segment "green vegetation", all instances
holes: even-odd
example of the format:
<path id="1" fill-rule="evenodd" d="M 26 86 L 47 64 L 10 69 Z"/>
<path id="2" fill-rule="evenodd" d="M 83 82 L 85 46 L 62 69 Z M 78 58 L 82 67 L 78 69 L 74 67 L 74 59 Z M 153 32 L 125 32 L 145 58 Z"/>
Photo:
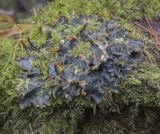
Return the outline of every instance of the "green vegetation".
<path id="1" fill-rule="evenodd" d="M 85 43 L 81 43 L 80 41 L 80 45 L 79 45 L 69 52 L 70 54 L 76 57 L 80 56 L 81 55 L 86 56 L 84 57 L 89 58 L 91 55 L 90 49 L 92 48 L 90 48 L 91 46 L 89 42 Z"/>
<path id="2" fill-rule="evenodd" d="M 126 93 L 126 97 L 128 98 L 124 98 L 129 102 L 133 102 L 136 103 L 143 105 L 149 105 L 160 106 L 160 91 L 159 93 L 160 85 L 160 69 L 148 63 L 142 63 L 144 64 L 140 66 L 140 70 L 138 70 L 125 82 L 123 86 L 124 86 L 124 90 Z"/>
<path id="3" fill-rule="evenodd" d="M 37 11 L 35 18 L 35 27 L 30 33 L 30 38 L 34 40 L 38 46 L 46 42 L 46 38 L 40 31 L 41 27 L 45 24 L 51 25 L 56 24 L 56 23 L 60 15 L 66 16 L 70 21 L 71 15 L 72 14 L 81 14 L 81 13 L 90 15 L 91 14 L 98 14 L 104 18 L 104 19 L 109 20 L 113 19 L 118 21 L 122 21 L 122 24 L 124 24 L 128 25 L 128 21 L 135 20 L 139 20 L 143 18 L 145 16 L 155 17 L 155 15 L 159 13 L 160 7 L 160 3 L 156 0 L 149 1 L 129 0 L 118 0 L 120 1 L 115 0 L 109 1 L 111 0 L 89 0 L 91 1 L 85 0 L 81 1 L 77 0 L 71 0 L 67 1 L 63 0 L 57 0 L 50 4 L 40 11 Z M 96 26 L 91 28 L 96 29 Z M 94 25 L 94 20 L 93 23 Z M 77 28 L 76 26 L 75 29 Z"/>
<path id="4" fill-rule="evenodd" d="M 127 132 L 119 127 L 114 127 L 115 123 L 114 121 L 108 122 L 102 122 L 103 114 L 107 119 L 107 114 L 114 113 L 125 106 L 129 107 L 129 105 L 148 106 L 160 107 L 160 68 L 145 61 L 140 64 L 138 70 L 135 70 L 126 81 L 122 83 L 122 94 L 114 94 L 114 100 L 110 97 L 110 93 L 107 92 L 103 102 L 98 105 L 94 103 L 90 97 L 80 97 L 69 103 L 60 98 L 52 98 L 53 100 L 49 107 L 42 109 L 34 107 L 30 107 L 27 109 L 20 109 L 19 105 L 17 101 L 19 98 L 19 94 L 17 91 L 17 84 L 19 83 L 20 71 L 15 60 L 18 57 L 25 55 L 21 46 L 16 43 L 15 39 L 9 38 L 4 38 L 0 40 L 0 114 L 0 133 L 5 134 L 33 133 L 34 134 L 41 132 L 43 134 L 63 133 L 68 134 L 74 134 L 81 131 L 87 134 L 89 133 L 96 134 L 101 131 L 105 133 L 110 132 L 114 134 L 122 134 Z M 50 38 L 42 32 L 42 25 L 52 25 L 57 24 L 58 17 L 62 15 L 67 17 L 70 22 L 71 14 L 98 14 L 107 20 L 113 19 L 119 21 L 122 25 L 133 32 L 132 37 L 137 38 L 141 37 L 140 33 L 136 33 L 137 31 L 130 25 L 130 21 L 133 20 L 141 19 L 146 15 L 153 17 L 160 11 L 160 4 L 158 0 L 147 1 L 131 0 L 89 0 L 91 1 L 85 0 L 82 1 L 78 0 L 55 0 L 55 1 L 36 13 L 34 20 L 34 28 L 30 31 L 28 36 L 37 46 L 42 45 Z M 42 71 L 42 78 L 46 77 L 48 70 L 46 67 L 52 57 L 49 49 L 41 55 L 37 54 L 38 58 L 34 63 L 34 66 L 40 67 Z M 75 56 L 84 55 L 88 58 L 92 54 L 88 53 L 91 47 L 89 43 L 84 44 L 80 42 L 81 44 L 71 51 L 70 54 Z M 53 42 L 53 48 L 58 48 L 62 40 L 60 33 L 59 32 L 64 27 L 60 24 L 57 29 L 51 33 L 51 39 Z M 76 26 L 78 27 L 69 27 L 68 31 L 65 31 L 69 34 L 68 38 L 79 37 L 78 34 L 82 27 Z M 93 31 L 98 29 L 96 22 L 93 21 L 91 28 Z M 124 42 L 124 40 L 118 39 L 117 42 Z M 96 119 L 101 121 L 97 123 Z M 135 106 L 132 110 L 136 110 Z M 104 123 L 109 125 L 104 126 Z M 102 117 L 99 117 L 100 113 Z M 123 119 L 126 119 L 124 115 Z M 78 72 L 80 71 L 77 67 Z M 51 87 L 49 86 L 45 88 Z"/>

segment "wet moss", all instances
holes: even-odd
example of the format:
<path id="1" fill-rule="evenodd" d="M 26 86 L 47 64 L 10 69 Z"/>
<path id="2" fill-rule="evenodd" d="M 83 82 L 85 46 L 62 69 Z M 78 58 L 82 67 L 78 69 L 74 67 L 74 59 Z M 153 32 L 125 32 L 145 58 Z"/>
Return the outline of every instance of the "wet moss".
<path id="1" fill-rule="evenodd" d="M 14 61 L 15 53 L 17 54 L 15 51 L 14 46 L 14 40 L 7 38 L 3 38 L 3 41 L 1 38 L 0 49 L 0 86 L 0 97 L 1 95 L 0 102 L 0 128 L 3 126 L 7 128 L 8 128 L 8 124 L 5 121 L 9 119 L 10 109 L 15 109 L 15 111 L 19 111 L 20 109 L 18 105 L 16 103 L 17 98 L 19 95 L 19 94 L 16 90 L 16 86 L 18 82 L 17 80 L 18 78 L 19 73 L 18 68 L 15 63 Z M 16 114 L 18 113 L 13 113 Z"/>
<path id="2" fill-rule="evenodd" d="M 145 105 L 152 105 L 159 106 L 160 102 L 160 91 L 159 93 L 160 85 L 160 70 L 159 68 L 155 66 L 150 64 L 151 63 L 145 63 L 142 65 L 140 65 L 140 70 L 135 72 L 133 76 L 132 74 L 131 77 L 125 82 L 123 86 L 124 86 L 124 90 L 126 94 L 125 97 L 128 97 L 125 99 L 131 102 L 137 103 Z"/>
<path id="3" fill-rule="evenodd" d="M 16 52 L 14 48 L 15 40 L 7 39 L 1 40 L 0 46 L 0 83 L 1 81 L 0 88 L 0 125 L 1 133 L 37 133 L 41 132 L 45 134 L 54 133 L 63 133 L 70 134 L 75 133 L 83 128 L 85 133 L 111 132 L 112 133 L 123 133 L 120 127 L 115 127 L 111 122 L 111 127 L 105 129 L 104 122 L 88 122 L 90 121 L 81 122 L 81 120 L 86 119 L 90 114 L 94 117 L 95 113 L 98 113 L 97 106 L 104 110 L 102 116 L 104 113 L 109 114 L 107 113 L 118 111 L 116 107 L 118 104 L 121 112 L 124 105 L 136 104 L 141 105 L 148 106 L 152 105 L 156 107 L 160 106 L 160 73 L 159 68 L 149 63 L 145 63 L 139 66 L 139 69 L 134 71 L 130 76 L 121 86 L 122 93 L 113 95 L 113 99 L 105 96 L 103 104 L 96 104 L 90 96 L 86 97 L 82 96 L 77 98 L 71 103 L 66 103 L 66 100 L 58 97 L 51 102 L 50 106 L 43 109 L 32 107 L 21 110 L 17 101 L 19 98 L 19 94 L 16 89 L 16 85 L 19 83 L 18 79 L 20 70 L 13 59 L 17 57 L 22 56 L 20 47 L 17 47 Z M 51 25 L 56 25 L 59 16 L 65 15 L 70 22 L 71 20 L 71 14 L 84 12 L 84 14 L 99 14 L 107 20 L 112 18 L 117 19 L 122 18 L 126 18 L 126 25 L 123 26 L 128 28 L 131 31 L 135 31 L 134 38 L 138 39 L 136 30 L 129 24 L 128 20 L 133 19 L 141 19 L 145 14 L 153 16 L 156 14 L 159 9 L 159 4 L 156 0 L 143 2 L 139 5 L 138 1 L 132 0 L 122 3 L 118 1 L 87 1 L 71 0 L 67 1 L 63 0 L 58 0 L 52 3 L 42 10 L 40 14 L 35 16 L 35 26 L 29 34 L 32 41 L 38 46 L 42 46 L 49 39 L 51 39 L 53 48 L 59 47 L 61 44 L 61 36 L 58 29 L 64 28 L 60 26 L 49 36 L 44 34 L 41 29 L 44 24 Z M 48 73 L 48 66 L 46 66 L 50 61 L 49 60 L 51 56 L 49 50 L 41 55 L 34 54 L 39 56 L 37 62 L 33 63 L 35 67 L 39 67 L 42 71 L 42 78 L 46 77 Z M 72 50 L 71 54 L 78 56 L 82 54 L 89 58 L 90 44 L 88 43 L 85 44 L 81 43 L 81 45 Z M 68 31 L 69 34 L 68 39 L 76 35 L 78 37 L 77 33 L 81 30 L 81 27 L 70 27 Z M 48 90 L 55 87 L 52 83 L 48 83 L 51 85 L 44 87 Z M 116 43 L 124 43 L 124 40 L 116 40 Z M 95 23 L 93 23 L 92 31 L 97 30 L 97 27 L 94 27 Z M 84 123 L 89 123 L 85 126 L 81 125 Z M 96 120 L 101 120 L 104 116 L 103 116 Z M 84 45 L 87 45 L 84 52 Z M 77 68 L 81 73 L 81 69 Z M 126 115 L 122 118 L 125 119 Z M 109 95 L 108 91 L 106 94 Z"/>
<path id="4" fill-rule="evenodd" d="M 18 68 L 15 63 L 14 60 L 15 57 L 20 54 L 20 53 L 16 51 L 14 47 L 15 47 L 14 44 L 15 43 L 14 40 L 6 38 L 3 38 L 3 41 L 1 38 L 0 49 L 0 59 L 1 57 L 0 67 L 1 75 L 0 73 L 1 80 L 0 78 L 0 83 L 1 87 L 0 85 L 1 90 L 10 93 L 8 92 L 13 91 L 13 94 L 15 90 L 14 90 L 16 82 L 16 79 L 18 75 L 18 70 L 17 70 Z M 10 95 L 12 96 L 12 92 Z"/>
<path id="5" fill-rule="evenodd" d="M 80 45 L 76 46 L 76 47 L 68 53 L 72 56 L 78 57 L 81 56 L 86 56 L 84 57 L 89 58 L 91 55 L 91 44 L 89 42 L 85 43 L 86 42 L 80 42 Z"/>

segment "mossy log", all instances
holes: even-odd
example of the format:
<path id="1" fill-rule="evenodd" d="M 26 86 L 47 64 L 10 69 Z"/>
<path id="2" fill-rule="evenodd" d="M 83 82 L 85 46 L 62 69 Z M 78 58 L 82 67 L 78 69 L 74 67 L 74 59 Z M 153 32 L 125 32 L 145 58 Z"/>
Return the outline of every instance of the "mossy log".
<path id="1" fill-rule="evenodd" d="M 102 0 L 100 1 L 58 0 L 51 3 L 37 14 L 34 19 L 35 24 L 33 29 L 23 36 L 23 38 L 30 38 L 27 44 L 17 45 L 16 40 L 12 38 L 7 38 L 0 41 L 0 96 L 0 133 L 8 134 L 13 133 L 17 134 L 21 133 L 64 134 L 87 133 L 95 134 L 99 133 L 103 134 L 108 133 L 114 134 L 137 133 L 158 133 L 160 116 L 158 112 L 160 105 L 160 69 L 158 65 L 151 64 L 144 53 L 145 50 L 154 48 L 154 41 L 142 33 L 130 23 L 130 21 L 140 19 L 146 15 L 152 16 L 158 13 L 160 6 L 157 0 L 150 2 L 143 2 L 128 0 L 130 1 L 108 1 Z M 104 84 L 100 84 L 98 77 L 104 80 L 103 75 L 110 77 L 105 79 Z M 92 81 L 91 88 L 86 87 Z M 114 64 L 109 61 L 114 60 Z M 112 75 L 114 79 L 110 81 Z M 151 54 L 146 56 L 152 56 L 152 52 Z M 149 7 L 154 6 L 154 8 Z"/>

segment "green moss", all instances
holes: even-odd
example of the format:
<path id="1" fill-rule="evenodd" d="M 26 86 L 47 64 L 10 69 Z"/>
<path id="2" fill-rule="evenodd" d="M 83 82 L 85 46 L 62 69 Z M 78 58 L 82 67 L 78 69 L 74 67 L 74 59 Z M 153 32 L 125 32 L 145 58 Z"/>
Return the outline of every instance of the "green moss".
<path id="1" fill-rule="evenodd" d="M 86 30 L 92 31 L 93 32 L 98 31 L 101 25 L 101 24 L 94 19 L 92 19 L 94 18 L 90 19 L 86 28 Z"/>
<path id="2" fill-rule="evenodd" d="M 50 59 L 52 58 L 50 50 L 42 50 L 42 52 L 40 54 L 36 52 L 35 51 L 36 59 L 37 60 L 33 61 L 33 65 L 35 68 L 39 68 L 41 72 L 41 77 L 43 78 L 47 77 L 49 69 L 49 67 L 45 65 L 48 65 L 50 63 Z"/>
<path id="3" fill-rule="evenodd" d="M 129 102 L 140 103 L 138 104 L 148 105 L 152 104 L 156 106 L 160 106 L 160 73 L 160 69 L 148 63 L 145 63 L 140 66 L 140 71 L 135 72 L 133 76 L 132 74 L 131 77 L 125 82 L 124 82 L 122 87 L 124 87 L 125 95 L 126 98 L 124 99 L 127 100 Z"/>
<path id="4" fill-rule="evenodd" d="M 52 31 L 52 38 L 54 46 L 54 48 L 58 49 L 61 43 L 62 39 L 60 32 L 61 31 L 54 30 L 56 31 Z"/>
<path id="5" fill-rule="evenodd" d="M 80 31 L 83 27 L 82 25 L 78 25 L 78 24 L 74 26 L 69 25 L 67 29 L 63 31 L 65 31 L 67 33 L 68 37 L 66 38 L 71 39 L 75 37 L 79 37 Z"/>
<path id="6" fill-rule="evenodd" d="M 19 95 L 17 91 L 16 90 L 16 86 L 18 82 L 18 81 L 19 70 L 14 61 L 14 59 L 15 55 L 19 55 L 19 52 L 15 51 L 14 46 L 15 48 L 15 41 L 9 38 L 4 38 L 0 40 L 0 97 L 1 95 L 0 100 L 0 126 L 3 125 L 7 128 L 9 127 L 7 123 L 6 119 L 8 119 L 8 115 L 10 111 L 10 109 L 15 109 L 13 110 L 18 111 L 18 109 L 20 109 L 18 105 L 16 103 L 17 98 Z M 17 113 L 16 112 L 12 114 L 19 114 Z"/>
<path id="7" fill-rule="evenodd" d="M 16 82 L 16 79 L 18 75 L 18 70 L 16 65 L 14 61 L 14 57 L 17 57 L 15 56 L 20 54 L 20 53 L 16 51 L 14 47 L 15 47 L 14 43 L 15 44 L 14 40 L 6 38 L 3 38 L 3 41 L 1 38 L 0 47 L 0 73 L 1 71 L 0 76 L 0 86 L 1 84 L 0 88 L 3 90 L 7 90 L 5 92 L 14 91 L 15 86 Z"/>
<path id="8" fill-rule="evenodd" d="M 102 112 L 107 114 L 111 111 L 115 111 L 115 107 L 105 95 L 104 99 L 104 103 L 97 105 L 92 101 L 91 97 L 86 97 L 82 96 L 67 104 L 63 99 L 59 98 L 53 99 L 49 107 L 42 109 L 33 107 L 23 110 L 20 108 L 17 102 L 19 95 L 17 92 L 16 85 L 20 82 L 18 81 L 19 75 L 19 69 L 14 60 L 17 56 L 21 58 L 22 54 L 21 47 L 17 46 L 14 50 L 16 44 L 15 40 L 8 38 L 3 38 L 0 42 L 0 114 L 0 134 L 13 133 L 17 134 L 22 133 L 38 133 L 40 132 L 45 134 L 56 133 L 62 133 L 71 134 L 77 132 L 77 126 L 86 122 L 79 122 L 84 119 L 86 113 L 93 114 L 97 113 L 96 108 L 97 107 L 104 111 Z M 155 0 L 149 1 L 129 0 L 125 1 L 109 0 L 82 0 L 84 1 L 76 0 L 55 0 L 55 1 L 36 14 L 34 21 L 34 28 L 29 32 L 29 36 L 36 45 L 42 45 L 48 40 L 49 36 L 42 33 L 41 29 L 44 24 L 53 25 L 57 23 L 58 17 L 64 14 L 70 21 L 72 17 L 71 14 L 98 14 L 106 20 L 114 19 L 117 20 L 121 20 L 121 24 L 129 30 L 134 32 L 133 37 L 137 39 L 137 38 L 141 37 L 130 23 L 130 20 L 137 19 L 141 19 L 144 15 L 148 15 L 152 17 L 159 11 L 160 6 L 159 1 Z M 149 62 L 140 66 L 138 70 L 131 74 L 128 80 L 122 83 L 122 94 L 114 94 L 115 104 L 120 104 L 120 108 L 125 105 L 132 104 L 160 106 L 160 72 L 158 67 L 152 66 Z M 48 74 L 48 64 L 53 57 L 49 50 L 46 50 L 42 55 L 35 53 L 38 59 L 34 62 L 34 66 L 40 68 L 42 72 L 42 79 Z M 90 56 L 90 43 L 79 42 L 81 43 L 71 51 L 70 54 L 76 56 L 84 55 L 88 59 Z M 53 48 L 58 48 L 62 40 L 61 33 L 59 32 L 65 28 L 60 24 L 51 34 Z M 91 123 L 87 120 L 88 125 L 84 127 L 86 133 L 91 133 L 89 132 L 98 133 L 103 129 L 108 122 Z M 79 38 L 78 34 L 82 27 L 80 26 L 73 27 L 69 26 L 68 31 L 68 39 L 74 37 Z M 99 26 L 93 19 L 90 26 L 86 28 L 91 31 L 98 30 Z M 123 133 L 123 130 L 114 127 L 112 132 Z M 49 86 L 45 85 L 45 89 L 55 88 L 50 86 L 53 84 L 48 82 Z M 86 109 L 91 109 L 92 112 L 85 112 Z M 108 132 L 108 128 L 102 131 L 103 132 Z M 121 43 L 124 41 L 120 39 L 117 41 Z M 77 71 L 82 71 L 78 67 Z"/>
<path id="9" fill-rule="evenodd" d="M 12 26 L 14 25 L 9 23 L 5 22 L 7 23 L 0 23 L 0 29 L 2 30 L 5 29 L 3 30 L 8 29 L 14 27 Z"/>
<path id="10" fill-rule="evenodd" d="M 117 39 L 116 37 L 114 43 L 117 44 L 122 44 L 127 45 L 128 44 L 123 38 L 119 38 Z"/>
<path id="11" fill-rule="evenodd" d="M 87 58 L 89 58 L 91 55 L 91 51 L 90 50 L 91 44 L 88 42 L 79 42 L 81 43 L 74 48 L 74 49 L 69 52 L 72 56 L 78 57 L 82 55 L 86 57 Z"/>
<path id="12" fill-rule="evenodd" d="M 42 45 L 47 42 L 48 38 L 48 36 L 42 33 L 41 29 L 42 25 L 40 25 L 36 24 L 34 28 L 33 28 L 31 32 L 29 32 L 29 36 L 35 44 L 36 45 Z"/>
<path id="13" fill-rule="evenodd" d="M 46 42 L 47 38 L 41 31 L 41 29 L 44 24 L 51 25 L 52 25 L 56 24 L 58 19 L 60 15 L 66 16 L 70 21 L 72 17 L 71 15 L 78 14 L 76 13 L 81 14 L 81 13 L 90 15 L 91 14 L 98 14 L 104 18 L 102 19 L 108 20 L 113 19 L 122 21 L 122 24 L 128 27 L 128 28 L 132 28 L 127 24 L 131 23 L 127 21 L 130 21 L 134 19 L 140 19 L 144 17 L 146 15 L 151 17 L 155 17 L 155 15 L 159 13 L 160 7 L 160 3 L 156 0 L 150 1 L 146 1 L 132 0 L 124 1 L 126 0 L 121 1 L 113 0 L 112 1 L 108 0 L 89 0 L 91 1 L 83 0 L 85 1 L 71 0 L 67 1 L 63 0 L 57 0 L 52 3 L 51 3 L 42 10 L 40 12 L 39 9 L 35 15 L 35 26 L 29 34 L 30 38 L 38 45 L 42 45 Z M 57 28 L 54 32 L 53 30 L 52 36 L 56 46 L 59 46 L 61 38 L 61 36 L 58 29 Z M 82 28 L 78 26 L 74 26 L 76 27 L 70 27 L 67 32 L 68 32 L 69 37 L 72 37 L 77 34 L 77 32 Z M 90 26 L 90 27 L 93 31 L 98 29 L 99 27 L 97 23 L 93 20 L 90 21 L 92 22 Z M 137 36 L 139 35 L 134 34 Z"/>
<path id="14" fill-rule="evenodd" d="M 118 126 L 119 124 L 115 121 L 113 120 L 109 122 L 105 121 L 97 122 L 96 121 L 92 123 L 89 125 L 84 126 L 84 134 L 88 134 L 89 133 L 94 134 L 101 133 L 105 133 L 120 134 L 125 134 L 126 132 L 119 126 Z"/>

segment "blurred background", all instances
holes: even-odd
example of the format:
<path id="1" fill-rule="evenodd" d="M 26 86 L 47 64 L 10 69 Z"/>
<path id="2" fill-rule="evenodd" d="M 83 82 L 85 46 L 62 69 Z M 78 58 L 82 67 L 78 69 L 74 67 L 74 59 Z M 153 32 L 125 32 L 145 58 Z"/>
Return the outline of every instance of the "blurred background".
<path id="1" fill-rule="evenodd" d="M 52 0 L 0 0 L 0 14 L 4 14 L 16 17 L 26 17 L 32 15 L 32 12 L 34 8 L 38 8 L 42 7 Z"/>

